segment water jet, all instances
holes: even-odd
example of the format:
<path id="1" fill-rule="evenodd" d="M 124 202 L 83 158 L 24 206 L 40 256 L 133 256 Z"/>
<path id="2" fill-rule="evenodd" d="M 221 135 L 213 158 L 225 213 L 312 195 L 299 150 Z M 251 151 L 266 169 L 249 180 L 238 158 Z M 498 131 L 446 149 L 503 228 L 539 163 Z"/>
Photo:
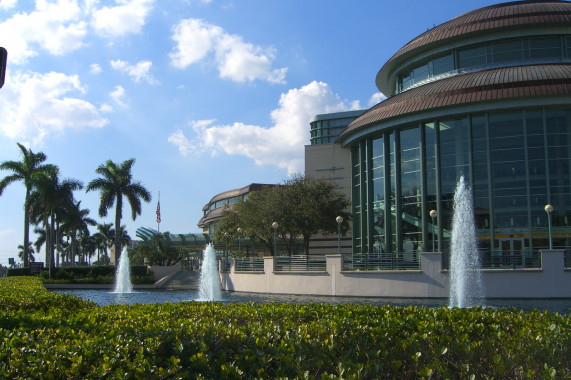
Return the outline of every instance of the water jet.
<path id="1" fill-rule="evenodd" d="M 461 176 L 457 184 L 454 196 L 454 206 L 453 223 L 451 241 L 451 254 L 449 270 L 450 277 L 450 284 L 449 307 L 464 307 L 483 306 L 484 300 L 484 289 L 481 277 L 480 268 L 479 251 L 477 245 L 476 230 L 471 189 L 466 186 L 464 176 Z"/>
<path id="2" fill-rule="evenodd" d="M 115 287 L 114 292 L 117 293 L 131 293 L 133 289 L 130 277 L 130 267 L 129 258 L 126 247 L 124 247 L 121 253 L 119 264 L 116 271 Z"/>
<path id="3" fill-rule="evenodd" d="M 204 252 L 199 281 L 199 301 L 215 301 L 221 299 L 221 287 L 218 272 L 218 262 L 216 258 L 216 253 L 213 244 L 207 244 Z"/>

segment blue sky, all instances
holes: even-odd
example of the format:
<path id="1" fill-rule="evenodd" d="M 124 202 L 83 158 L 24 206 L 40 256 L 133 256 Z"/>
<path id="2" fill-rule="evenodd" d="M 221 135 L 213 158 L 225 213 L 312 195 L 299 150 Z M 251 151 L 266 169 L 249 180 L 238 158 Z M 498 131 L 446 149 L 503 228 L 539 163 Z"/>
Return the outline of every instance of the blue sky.
<path id="1" fill-rule="evenodd" d="M 123 222 L 133 238 L 138 226 L 156 228 L 155 211 L 159 190 L 162 221 L 159 229 L 176 233 L 200 232 L 197 226 L 204 205 L 217 193 L 254 183 L 280 183 L 292 172 L 303 172 L 304 145 L 309 144 L 309 119 L 313 114 L 368 108 L 383 99 L 374 82 L 377 71 L 400 47 L 428 29 L 468 11 L 496 3 L 492 1 L 401 1 L 201 0 L 0 0 L 0 45 L 9 50 L 5 85 L 0 91 L 0 162 L 20 159 L 17 141 L 48 156 L 48 162 L 59 166 L 62 178 L 75 178 L 86 184 L 96 177 L 95 169 L 109 159 L 118 163 L 135 157 L 134 174 L 154 195 L 135 222 L 130 218 L 130 207 L 125 208 Z M 9 257 L 17 258 L 17 246 L 23 242 L 23 184 L 11 184 L 0 197 L 0 264 L 7 265 Z M 106 219 L 98 217 L 99 194 L 80 191 L 75 196 L 99 223 L 113 223 L 112 211 Z M 11 173 L 0 170 L 1 178 Z M 44 261 L 43 251 L 36 259 Z"/>

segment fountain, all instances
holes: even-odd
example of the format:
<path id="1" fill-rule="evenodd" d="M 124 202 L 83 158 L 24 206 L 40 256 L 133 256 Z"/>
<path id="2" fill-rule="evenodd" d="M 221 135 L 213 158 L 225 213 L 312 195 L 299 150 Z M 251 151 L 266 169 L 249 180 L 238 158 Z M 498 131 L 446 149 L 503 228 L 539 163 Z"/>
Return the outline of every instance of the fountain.
<path id="1" fill-rule="evenodd" d="M 132 293 L 132 286 L 130 276 L 130 267 L 129 258 L 126 247 L 124 247 L 121 253 L 120 261 L 116 271 L 115 293 Z"/>
<path id="2" fill-rule="evenodd" d="M 480 267 L 479 252 L 477 247 L 476 230 L 475 224 L 471 189 L 467 187 L 464 180 L 464 176 L 460 176 L 454 195 L 454 207 L 453 224 L 451 240 L 451 255 L 449 272 L 450 274 L 450 286 L 449 307 L 462 307 L 483 306 L 484 298 L 484 290 L 481 278 Z"/>
<path id="3" fill-rule="evenodd" d="M 212 244 L 207 244 L 205 250 L 199 280 L 199 300 L 204 301 L 213 301 L 221 299 L 221 291 L 220 282 L 218 274 L 218 264 L 214 247 Z"/>

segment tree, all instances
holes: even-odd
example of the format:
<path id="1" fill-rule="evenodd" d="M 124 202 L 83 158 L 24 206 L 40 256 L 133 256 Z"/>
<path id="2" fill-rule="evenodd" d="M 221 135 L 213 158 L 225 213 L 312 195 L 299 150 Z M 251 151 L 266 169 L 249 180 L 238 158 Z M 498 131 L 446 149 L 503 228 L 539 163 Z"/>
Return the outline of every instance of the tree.
<path id="1" fill-rule="evenodd" d="M 28 256 L 29 262 L 35 262 L 35 259 L 33 255 L 35 252 L 31 242 L 30 243 L 27 251 L 29 258 Z M 21 261 L 24 261 L 24 250 L 22 245 L 18 245 L 19 252 L 18 253 L 19 258 L 23 260 Z"/>
<path id="2" fill-rule="evenodd" d="M 339 227 L 336 219 L 338 215 L 342 217 L 341 231 L 344 235 L 348 230 L 352 214 L 348 211 L 351 204 L 345 195 L 338 190 L 337 185 L 324 179 L 316 179 L 299 174 L 295 174 L 279 189 L 282 193 L 278 207 L 281 207 L 280 213 L 284 219 L 284 231 L 293 235 L 299 235 L 303 237 L 305 254 L 309 254 L 309 241 L 314 234 L 332 235 L 337 233 Z"/>
<path id="3" fill-rule="evenodd" d="M 136 159 L 132 158 L 123 162 L 119 165 L 109 160 L 103 165 L 98 166 L 96 173 L 102 176 L 93 180 L 87 186 L 86 191 L 97 190 L 101 192 L 100 200 L 99 215 L 103 217 L 107 216 L 108 211 L 115 203 L 115 242 L 116 262 L 118 262 L 121 252 L 121 224 L 123 201 L 123 196 L 126 197 L 130 205 L 132 213 L 132 219 L 135 220 L 137 215 L 141 215 L 141 199 L 146 202 L 150 202 L 152 197 L 148 190 L 139 182 L 133 180 L 131 171 Z"/>
<path id="4" fill-rule="evenodd" d="M 149 240 L 145 240 L 140 244 L 131 250 L 130 251 L 135 262 L 143 263 L 145 260 L 151 265 L 165 265 L 170 266 L 175 265 L 185 257 L 185 254 L 182 249 L 175 247 L 172 243 L 169 232 L 163 233 L 155 233 Z"/>
<path id="5" fill-rule="evenodd" d="M 112 246 L 115 234 L 112 223 L 105 223 L 103 224 L 97 224 L 97 230 L 98 232 L 93 235 L 97 242 L 98 250 L 104 252 L 104 259 L 102 260 L 98 256 L 98 262 L 103 261 L 104 263 L 108 263 L 109 256 L 108 255 L 108 249 Z"/>
<path id="6" fill-rule="evenodd" d="M 53 165 L 43 163 L 47 158 L 45 154 L 41 152 L 37 153 L 33 153 L 30 149 L 25 148 L 22 144 L 18 143 L 20 149 L 22 154 L 22 161 L 5 161 L 0 164 L 0 170 L 8 170 L 14 173 L 5 177 L 0 182 L 0 197 L 5 189 L 9 184 L 18 181 L 23 181 L 26 191 L 24 203 L 24 237 L 23 248 L 27 251 L 29 244 L 29 227 L 30 223 L 29 204 L 29 198 L 34 186 L 34 179 L 41 173 L 53 169 Z M 24 267 L 29 267 L 28 255 L 24 254 L 24 258 L 23 263 Z"/>
<path id="7" fill-rule="evenodd" d="M 228 206 L 223 210 L 221 218 L 215 232 L 215 240 L 223 241 L 227 238 L 235 239 L 237 235 L 237 228 L 242 228 L 242 234 L 252 240 L 255 239 L 263 243 L 273 255 L 275 254 L 273 241 L 274 231 L 271 224 L 279 220 L 279 216 L 274 207 L 271 187 L 264 187 L 260 190 L 248 193 L 248 198 L 235 203 L 232 207 Z"/>
<path id="8" fill-rule="evenodd" d="M 67 218 L 63 224 L 62 222 L 61 229 L 72 239 L 70 256 L 72 266 L 75 255 L 78 255 L 77 244 L 78 233 L 80 237 L 86 237 L 90 235 L 88 227 L 89 225 L 94 226 L 97 224 L 92 218 L 88 217 L 89 209 L 81 209 L 81 201 L 73 202 L 73 206 L 68 209 Z"/>
<path id="9" fill-rule="evenodd" d="M 244 235 L 261 240 L 273 253 L 273 221 L 278 223 L 277 233 L 291 255 L 296 238 L 303 237 L 305 254 L 309 254 L 309 241 L 312 236 L 319 233 L 326 235 L 338 233 L 337 215 L 343 217 L 341 228 L 343 234 L 348 230 L 351 214 L 347 211 L 350 205 L 349 199 L 337 189 L 335 184 L 323 179 L 315 179 L 297 174 L 280 186 L 270 187 L 249 194 L 248 198 L 224 210 L 215 237 L 220 240 L 224 238 L 224 233 L 228 233 L 231 237 L 235 238 L 237 227 L 242 228 Z"/>
<path id="10" fill-rule="evenodd" d="M 57 209 L 66 210 L 74 209 L 73 191 L 81 189 L 83 186 L 80 181 L 73 179 L 66 179 L 60 182 L 59 177 L 59 170 L 56 166 L 41 173 L 36 177 L 34 190 L 30 196 L 30 209 L 31 217 L 41 221 L 44 225 L 45 231 L 46 252 L 45 261 L 49 268 L 53 268 L 55 260 L 54 252 L 56 240 L 56 213 Z M 59 214 L 68 216 L 69 212 L 63 213 Z"/>

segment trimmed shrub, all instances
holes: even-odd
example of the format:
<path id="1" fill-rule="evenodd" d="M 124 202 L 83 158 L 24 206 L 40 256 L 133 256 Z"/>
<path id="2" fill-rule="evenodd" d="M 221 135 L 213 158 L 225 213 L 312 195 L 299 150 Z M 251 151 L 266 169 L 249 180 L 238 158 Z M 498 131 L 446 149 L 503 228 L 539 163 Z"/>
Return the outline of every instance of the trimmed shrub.
<path id="1" fill-rule="evenodd" d="M 10 276 L 29 276 L 30 274 L 30 268 L 9 268 L 6 275 L 7 277 Z"/>
<path id="2" fill-rule="evenodd" d="M 471 309 L 380 306 L 349 304 L 277 304 L 188 302 L 178 303 L 95 306 L 89 301 L 47 292 L 37 278 L 13 277 L 0 280 L 0 378 L 91 378 L 128 379 L 196 378 L 213 379 L 236 378 L 346 378 L 354 379 L 393 378 L 397 379 L 460 378 L 542 379 L 571 377 L 571 316 L 545 312 L 524 312 L 514 309 L 475 308 Z"/>

